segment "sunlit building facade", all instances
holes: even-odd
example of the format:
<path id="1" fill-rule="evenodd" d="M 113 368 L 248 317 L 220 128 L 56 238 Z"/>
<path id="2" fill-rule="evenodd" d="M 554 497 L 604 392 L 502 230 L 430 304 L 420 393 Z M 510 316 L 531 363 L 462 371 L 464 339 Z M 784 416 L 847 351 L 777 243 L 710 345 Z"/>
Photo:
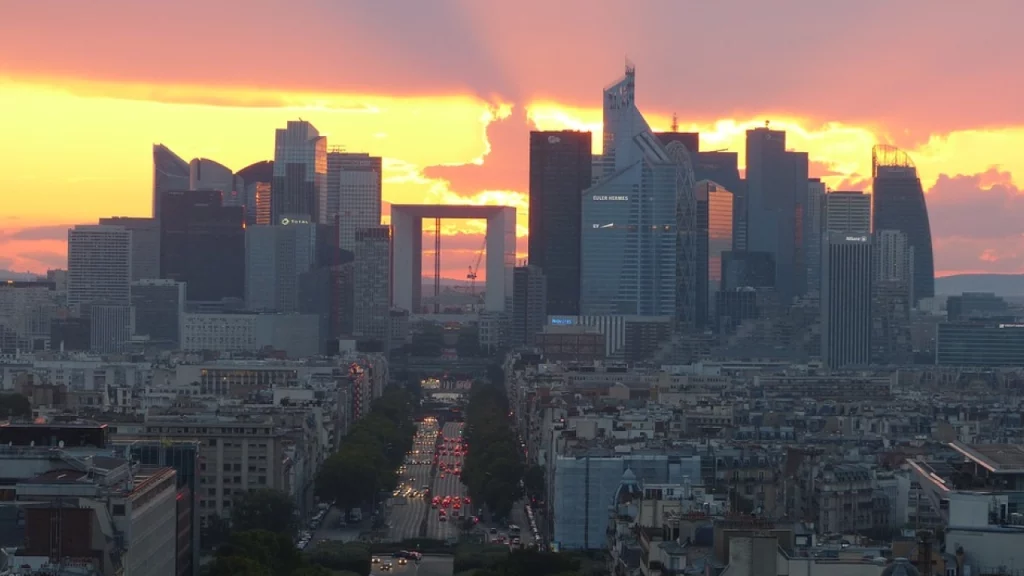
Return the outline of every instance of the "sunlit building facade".
<path id="1" fill-rule="evenodd" d="M 731 250 L 733 242 L 733 194 L 715 181 L 704 180 L 696 184 L 695 191 L 698 230 L 696 254 L 696 320 L 698 328 L 705 328 L 713 314 L 714 294 L 721 286 L 722 254 Z"/>
<path id="2" fill-rule="evenodd" d="M 327 212 L 327 141 L 310 122 L 300 121 L 288 121 L 287 128 L 276 130 L 271 200 L 272 210 L 272 222 L 277 223 L 284 217 L 296 215 L 305 215 L 318 223 L 321 213 Z"/>
<path id="3" fill-rule="evenodd" d="M 603 179 L 583 193 L 581 248 L 581 313 L 588 315 L 618 315 L 673 316 L 679 330 L 692 329 L 696 324 L 696 291 L 695 272 L 697 224 L 693 174 L 689 152 L 683 144 L 674 141 L 666 147 L 652 131 L 635 104 L 635 69 L 628 64 L 624 78 L 604 92 L 604 124 Z"/>
<path id="4" fill-rule="evenodd" d="M 925 196 L 914 164 L 906 153 L 892 146 L 876 146 L 872 151 L 873 171 L 873 185 L 872 204 L 874 219 L 874 228 L 878 230 L 898 230 L 906 234 L 909 245 L 913 251 L 913 287 L 915 304 L 922 299 L 934 296 L 934 269 L 932 241 Z"/>

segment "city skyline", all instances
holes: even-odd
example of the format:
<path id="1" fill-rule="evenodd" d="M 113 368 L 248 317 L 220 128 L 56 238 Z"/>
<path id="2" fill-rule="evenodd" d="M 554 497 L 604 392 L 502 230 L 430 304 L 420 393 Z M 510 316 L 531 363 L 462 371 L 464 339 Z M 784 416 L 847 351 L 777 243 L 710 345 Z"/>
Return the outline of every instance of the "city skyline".
<path id="1" fill-rule="evenodd" d="M 771 128 L 787 131 L 787 147 L 810 154 L 810 177 L 821 177 L 832 189 L 870 191 L 872 145 L 889 143 L 906 151 L 919 169 L 932 223 L 936 275 L 964 272 L 1020 272 L 1024 267 L 1024 241 L 1015 229 L 1024 206 L 1018 197 L 1024 165 L 1014 148 L 1024 141 L 1024 118 L 1015 105 L 1023 83 L 1002 73 L 1012 49 L 1000 29 L 1024 8 L 996 2 L 982 15 L 953 4 L 941 11 L 915 13 L 910 6 L 886 7 L 886 19 L 876 17 L 882 1 L 831 10 L 799 2 L 770 20 L 756 4 L 745 7 L 747 17 L 731 21 L 730 50 L 712 42 L 727 11 L 719 7 L 638 6 L 631 17 L 642 26 L 608 39 L 621 13 L 589 10 L 593 18 L 558 41 L 579 42 L 563 54 L 522 44 L 526 37 L 558 38 L 580 3 L 569 2 L 543 10 L 527 1 L 520 13 L 490 23 L 485 9 L 461 2 L 438 2 L 434 9 L 397 9 L 393 1 L 366 6 L 290 6 L 296 16 L 316 27 L 331 22 L 354 33 L 326 35 L 312 44 L 282 41 L 276 58 L 262 46 L 233 51 L 222 34 L 186 46 L 173 41 L 176 20 L 189 13 L 188 6 L 153 27 L 150 12 L 134 3 L 111 1 L 84 8 L 70 6 L 57 18 L 32 5 L 12 7 L 18 29 L 0 29 L 0 106 L 17 110 L 0 140 L 0 154 L 18 169 L 12 179 L 14 202 L 0 217 L 0 269 L 39 272 L 65 265 L 67 228 L 106 216 L 150 216 L 153 143 L 163 143 L 183 158 L 210 158 L 234 170 L 273 157 L 273 130 L 301 117 L 313 123 L 335 145 L 383 157 L 384 214 L 392 203 L 483 203 L 516 206 L 518 215 L 518 254 L 525 258 L 530 129 L 591 129 L 595 152 L 600 149 L 601 89 L 618 77 L 626 53 L 636 62 L 643 87 L 637 104 L 655 130 L 668 130 L 675 112 L 681 131 L 701 131 L 703 148 L 737 151 L 743 168 L 745 130 L 771 121 Z M 480 248 L 483 222 L 446 222 L 444 275 L 459 278 Z M 912 48 L 934 29 L 982 22 L 996 39 L 982 47 L 955 38 L 926 50 Z M 675 60 L 663 45 L 681 16 L 697 24 L 693 42 L 710 47 L 705 58 Z M 224 2 L 203 5 L 210 15 L 235 18 L 243 28 L 271 21 L 269 9 L 235 15 Z M 903 44 L 859 43 L 851 35 L 827 32 L 836 18 Z M 344 75 L 320 73 L 344 47 L 364 54 Z M 971 72 L 969 80 L 949 80 L 951 67 Z M 372 37 L 386 23 L 395 23 L 396 33 Z M 76 29 L 84 14 L 97 23 L 92 28 Z M 994 82 L 1003 87 L 997 94 L 977 87 Z M 109 44 L 81 40 L 98 32 Z M 450 38 L 444 44 L 429 43 L 435 33 Z M 765 21 L 772 26 L 772 39 L 759 29 Z M 906 48 L 903 58 L 883 58 Z M 215 54 L 193 67 L 200 54 Z"/>

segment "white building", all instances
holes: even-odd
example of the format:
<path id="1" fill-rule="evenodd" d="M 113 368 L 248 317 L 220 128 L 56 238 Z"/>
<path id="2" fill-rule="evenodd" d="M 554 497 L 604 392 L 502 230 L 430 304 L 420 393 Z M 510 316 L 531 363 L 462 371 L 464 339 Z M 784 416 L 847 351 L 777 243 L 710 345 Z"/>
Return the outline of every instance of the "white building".
<path id="1" fill-rule="evenodd" d="M 80 225 L 68 231 L 68 306 L 81 310 L 82 305 L 101 303 L 116 305 L 130 305 L 130 285 L 132 280 L 131 231 L 121 226 Z"/>
<path id="2" fill-rule="evenodd" d="M 319 317 L 315 315 L 291 314 L 224 314 L 186 313 L 182 324 L 182 349 L 186 351 L 243 352 L 257 352 L 266 347 L 285 351 L 289 357 L 298 358 L 320 354 L 320 326 Z"/>
<path id="3" fill-rule="evenodd" d="M 327 194 L 325 223 L 332 224 L 337 217 L 340 249 L 355 251 L 356 230 L 378 226 L 381 222 L 382 182 L 382 158 L 363 153 L 347 153 L 343 149 L 333 148 L 327 153 Z"/>

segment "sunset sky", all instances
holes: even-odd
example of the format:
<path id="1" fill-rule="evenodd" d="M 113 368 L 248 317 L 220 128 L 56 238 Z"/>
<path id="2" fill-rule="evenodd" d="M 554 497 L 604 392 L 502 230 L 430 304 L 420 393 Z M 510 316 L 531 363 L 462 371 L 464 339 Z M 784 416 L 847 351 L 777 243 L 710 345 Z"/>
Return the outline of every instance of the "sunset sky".
<path id="1" fill-rule="evenodd" d="M 521 257 L 525 257 L 529 129 L 600 129 L 601 89 L 619 78 L 627 55 L 637 66 L 637 103 L 655 129 L 667 129 L 675 112 L 682 130 L 700 130 L 703 148 L 743 152 L 744 130 L 767 121 L 788 131 L 790 148 L 810 152 L 812 173 L 836 189 L 870 190 L 870 146 L 884 142 L 904 148 L 916 162 L 927 193 L 938 275 L 965 272 L 1024 273 L 1024 75 L 1020 70 L 1020 22 L 1024 21 L 1024 1 L 990 0 L 977 5 L 949 0 L 718 0 L 639 0 L 631 3 L 606 0 L 92 0 L 0 0 L 0 166 L 5 176 L 0 198 L 0 269 L 40 272 L 65 265 L 66 227 L 110 215 L 150 216 L 152 184 L 151 145 L 162 142 L 184 158 L 209 157 L 235 169 L 273 156 L 273 130 L 299 117 L 314 123 L 330 144 L 384 156 L 384 200 L 396 203 L 481 203 L 517 206 Z M 482 222 L 446 222 L 444 266 L 451 276 L 462 275 L 481 245 Z"/>

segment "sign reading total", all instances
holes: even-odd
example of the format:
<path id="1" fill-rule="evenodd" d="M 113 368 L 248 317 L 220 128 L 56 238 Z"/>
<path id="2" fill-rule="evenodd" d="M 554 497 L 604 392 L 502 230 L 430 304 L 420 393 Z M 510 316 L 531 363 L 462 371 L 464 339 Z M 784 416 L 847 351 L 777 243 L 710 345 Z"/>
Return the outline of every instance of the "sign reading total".
<path id="1" fill-rule="evenodd" d="M 292 224 L 307 224 L 311 223 L 307 220 L 293 218 L 283 217 L 280 222 L 281 225 L 286 226 Z"/>
<path id="2" fill-rule="evenodd" d="M 595 195 L 592 197 L 594 201 L 629 201 L 629 196 L 612 195 Z"/>

